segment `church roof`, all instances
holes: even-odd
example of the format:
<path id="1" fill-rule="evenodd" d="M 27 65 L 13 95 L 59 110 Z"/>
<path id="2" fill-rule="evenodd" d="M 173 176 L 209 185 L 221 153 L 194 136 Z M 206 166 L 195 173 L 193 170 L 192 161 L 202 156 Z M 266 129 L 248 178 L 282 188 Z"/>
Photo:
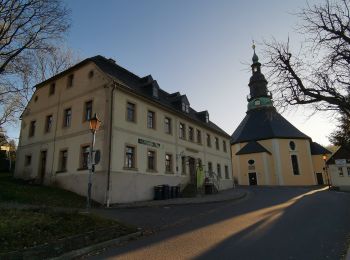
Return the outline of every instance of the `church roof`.
<path id="1" fill-rule="evenodd" d="M 275 108 L 271 107 L 272 108 L 255 109 L 257 110 L 248 111 L 244 119 L 243 120 L 234 132 L 231 137 L 231 144 L 261 140 L 276 138 L 287 139 L 312 139 L 303 133 L 295 127 L 293 125 L 277 112 Z"/>
<path id="2" fill-rule="evenodd" d="M 249 154 L 256 153 L 267 152 L 267 153 L 271 154 L 267 149 L 257 142 L 255 141 L 251 141 L 242 148 L 235 154 L 238 155 Z"/>
<path id="3" fill-rule="evenodd" d="M 312 155 L 316 155 L 331 154 L 331 152 L 319 144 L 315 142 L 311 142 L 310 144 L 311 152 Z"/>

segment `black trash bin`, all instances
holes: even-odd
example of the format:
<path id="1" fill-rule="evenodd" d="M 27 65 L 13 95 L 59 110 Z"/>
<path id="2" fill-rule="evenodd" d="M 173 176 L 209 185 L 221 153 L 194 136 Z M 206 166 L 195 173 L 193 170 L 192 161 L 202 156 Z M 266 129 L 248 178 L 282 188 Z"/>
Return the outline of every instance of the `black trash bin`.
<path id="1" fill-rule="evenodd" d="M 171 196 L 171 198 L 176 198 L 176 186 L 171 186 L 170 192 Z"/>
<path id="2" fill-rule="evenodd" d="M 162 185 L 163 190 L 162 194 L 163 192 L 163 199 L 169 199 L 170 197 L 170 186 L 168 185 Z"/>
<path id="3" fill-rule="evenodd" d="M 159 186 L 155 186 L 154 189 L 154 199 L 156 200 L 160 200 L 164 199 L 163 196 L 163 186 L 161 185 L 157 185 Z"/>
<path id="4" fill-rule="evenodd" d="M 175 197 L 177 198 L 181 197 L 180 194 L 181 196 L 180 191 L 180 186 L 175 186 Z"/>

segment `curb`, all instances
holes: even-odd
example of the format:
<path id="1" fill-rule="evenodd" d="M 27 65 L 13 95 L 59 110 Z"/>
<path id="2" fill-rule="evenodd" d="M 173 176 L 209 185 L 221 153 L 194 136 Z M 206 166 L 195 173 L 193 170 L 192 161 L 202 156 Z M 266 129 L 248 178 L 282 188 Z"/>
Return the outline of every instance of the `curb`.
<path id="1" fill-rule="evenodd" d="M 151 205 L 145 205 L 147 204 L 139 205 L 122 205 L 114 206 L 107 208 L 107 207 L 104 209 L 127 209 L 140 208 L 155 207 L 174 206 L 190 205 L 203 204 L 219 203 L 221 202 L 234 201 L 242 199 L 246 197 L 249 193 L 249 191 L 243 191 L 241 194 L 236 197 L 232 198 L 228 198 L 219 200 L 207 201 L 196 201 L 180 203 L 175 203 L 170 201 L 167 203 L 156 205 L 157 204 Z"/>
<path id="2" fill-rule="evenodd" d="M 96 250 L 113 245 L 117 245 L 122 243 L 123 242 L 131 240 L 141 236 L 143 232 L 142 231 L 138 231 L 138 232 L 133 233 L 120 237 L 89 246 L 80 249 L 74 250 L 57 257 L 51 258 L 51 259 L 55 260 L 59 260 L 70 259 L 84 255 Z"/>

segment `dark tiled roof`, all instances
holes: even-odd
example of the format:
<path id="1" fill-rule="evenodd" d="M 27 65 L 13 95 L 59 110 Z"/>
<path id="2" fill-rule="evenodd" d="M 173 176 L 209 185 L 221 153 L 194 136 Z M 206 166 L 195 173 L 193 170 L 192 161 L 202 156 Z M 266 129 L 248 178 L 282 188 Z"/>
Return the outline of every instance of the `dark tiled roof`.
<path id="1" fill-rule="evenodd" d="M 328 160 L 327 159 L 327 164 L 335 164 L 335 160 L 338 159 L 346 159 L 348 163 L 349 161 L 350 163 L 350 147 L 341 146 Z"/>
<path id="2" fill-rule="evenodd" d="M 319 144 L 315 142 L 311 142 L 310 144 L 311 152 L 312 155 L 331 154 L 331 152 Z"/>
<path id="3" fill-rule="evenodd" d="M 288 138 L 301 139 L 312 139 L 300 131 L 289 122 L 282 116 L 277 112 L 275 108 L 264 108 L 262 109 L 257 109 L 249 111 L 243 120 L 234 132 L 231 137 L 231 144 L 275 138 L 280 138 L 284 139 Z"/>
<path id="4" fill-rule="evenodd" d="M 203 119 L 203 112 L 198 112 L 191 108 L 189 108 L 189 113 L 186 113 L 181 110 L 181 101 L 188 102 L 186 95 L 182 95 L 178 92 L 170 94 L 159 88 L 157 81 L 153 80 L 151 74 L 142 78 L 134 74 L 122 67 L 116 64 L 114 60 L 108 59 L 99 55 L 86 59 L 65 71 L 37 85 L 36 88 L 43 86 L 48 82 L 68 73 L 76 68 L 80 67 L 89 62 L 93 62 L 105 73 L 113 79 L 123 83 L 124 87 L 135 93 L 153 101 L 174 111 L 215 131 L 227 137 L 230 137 L 227 133 L 211 121 L 207 123 Z M 158 97 L 153 97 L 152 92 L 153 87 L 158 88 Z"/>
<path id="5" fill-rule="evenodd" d="M 248 143 L 235 154 L 237 155 L 241 155 L 245 154 L 258 153 L 265 152 L 271 154 L 267 149 L 257 142 L 255 141 L 251 141 Z"/>

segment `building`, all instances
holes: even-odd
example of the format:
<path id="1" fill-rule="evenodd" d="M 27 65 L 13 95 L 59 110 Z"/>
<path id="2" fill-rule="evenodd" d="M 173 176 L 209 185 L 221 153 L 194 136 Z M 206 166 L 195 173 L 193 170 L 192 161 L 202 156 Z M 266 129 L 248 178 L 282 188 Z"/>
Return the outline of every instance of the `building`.
<path id="1" fill-rule="evenodd" d="M 102 203 L 119 203 L 153 199 L 153 186 L 164 184 L 185 186 L 196 181 L 196 170 L 200 165 L 204 166 L 205 171 L 218 179 L 217 189 L 231 188 L 233 184 L 229 139 L 229 135 L 208 119 L 210 114 L 206 111 L 197 112 L 191 107 L 186 95 L 182 95 L 178 92 L 170 94 L 160 88 L 151 75 L 142 78 L 117 65 L 115 61 L 101 56 L 96 56 L 85 60 L 65 71 L 37 85 L 34 94 L 21 117 L 22 122 L 17 154 L 16 177 L 27 179 L 35 179 L 40 183 L 49 185 L 53 184 L 82 195 L 87 194 L 88 158 L 92 134 L 89 130 L 89 120 L 93 114 L 97 113 L 102 122 L 101 128 L 96 135 L 96 148 L 101 154 L 101 161 L 96 167 L 96 173 L 93 177 L 92 198 Z"/>
<path id="2" fill-rule="evenodd" d="M 233 176 L 238 183 L 244 185 L 307 185 L 324 184 L 327 179 L 324 170 L 324 162 L 321 155 L 330 152 L 318 144 L 312 141 L 310 137 L 301 132 L 277 112 L 273 104 L 271 93 L 267 90 L 267 82 L 264 76 L 261 72 L 261 65 L 254 50 L 252 69 L 252 75 L 249 82 L 250 94 L 247 99 L 248 101 L 248 109 L 243 120 L 231 136 L 231 146 L 233 169 Z"/>
<path id="3" fill-rule="evenodd" d="M 341 190 L 350 191 L 350 148 L 348 147 L 342 146 L 327 160 L 327 164 L 330 177 L 332 186 L 337 187 Z"/>

